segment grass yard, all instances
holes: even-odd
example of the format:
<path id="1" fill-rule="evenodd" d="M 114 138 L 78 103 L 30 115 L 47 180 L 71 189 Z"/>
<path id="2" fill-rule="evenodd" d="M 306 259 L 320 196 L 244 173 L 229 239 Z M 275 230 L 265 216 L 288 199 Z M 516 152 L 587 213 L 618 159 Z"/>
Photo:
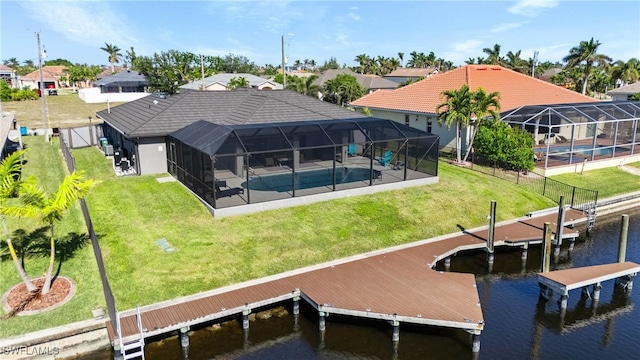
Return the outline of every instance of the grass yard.
<path id="1" fill-rule="evenodd" d="M 552 176 L 553 179 L 575 186 L 590 189 L 598 190 L 598 198 L 604 198 L 626 193 L 640 191 L 640 176 L 634 175 L 619 169 L 615 167 L 588 171 L 582 175 L 575 173 Z M 639 166 L 640 163 L 628 164 L 634 166 Z"/>
<path id="2" fill-rule="evenodd" d="M 77 291 L 72 300 L 60 308 L 36 315 L 26 316 L 18 316 L 5 320 L 0 320 L 0 338 L 2 338 L 91 318 L 93 309 L 104 306 L 104 298 L 93 252 L 89 240 L 62 263 L 60 275 L 72 278 L 77 284 Z M 24 175 L 34 175 L 48 192 L 54 192 L 67 172 L 63 162 L 58 142 L 46 143 L 42 136 L 23 138 L 28 149 L 25 157 L 27 161 L 24 167 Z M 71 233 L 86 234 L 86 228 L 79 205 L 68 211 L 62 222 L 56 223 L 55 231 L 59 238 Z M 16 269 L 8 254 L 5 241 L 0 248 L 2 259 L 0 263 L 0 293 L 3 293 L 21 281 Z M 46 272 L 48 265 L 48 254 L 37 256 L 25 258 L 25 267 L 28 274 L 34 278 L 42 276 Z M 40 226 L 33 220 L 20 220 L 13 218 L 7 218 L 8 227 L 11 232 L 17 229 L 33 230 Z M 0 310 L 0 314 L 4 314 L 4 310 Z M 59 244 L 58 251 L 62 248 Z"/>
<path id="3" fill-rule="evenodd" d="M 554 206 L 551 201 L 500 180 L 447 164 L 440 163 L 440 184 L 387 192 L 229 218 L 213 219 L 203 205 L 178 182 L 160 183 L 152 176 L 116 178 L 111 174 L 111 164 L 96 148 L 73 150 L 78 168 L 87 170 L 99 183 L 87 199 L 95 228 L 100 240 L 110 281 L 119 310 L 173 298 L 364 252 L 459 231 L 458 225 L 469 228 L 485 224 L 491 200 L 497 200 L 498 221 L 519 217 L 530 211 Z M 163 237 L 178 250 L 172 253 L 165 253 L 154 242 Z"/>
<path id="4" fill-rule="evenodd" d="M 636 168 L 640 168 L 640 162 L 634 162 L 636 163 L 632 163 L 625 165 L 628 166 L 634 167 Z"/>
<path id="5" fill-rule="evenodd" d="M 86 125 L 89 123 L 88 117 L 92 115 L 93 123 L 97 121 L 95 113 L 107 108 L 107 103 L 88 104 L 81 100 L 77 94 L 59 92 L 59 96 L 45 96 L 47 108 L 49 126 L 62 128 Z M 41 99 L 36 100 L 3 102 L 2 107 L 4 112 L 14 112 L 18 127 L 25 126 L 30 129 L 43 127 L 42 104 Z M 111 103 L 111 107 L 122 103 Z"/>

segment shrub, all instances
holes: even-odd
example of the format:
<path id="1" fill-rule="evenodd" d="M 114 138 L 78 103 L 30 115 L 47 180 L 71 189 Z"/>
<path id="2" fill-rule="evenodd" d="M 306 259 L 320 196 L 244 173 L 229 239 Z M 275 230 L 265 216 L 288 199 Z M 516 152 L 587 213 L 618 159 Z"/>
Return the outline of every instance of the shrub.
<path id="1" fill-rule="evenodd" d="M 533 149 L 534 141 L 530 134 L 525 131 L 511 127 L 502 121 L 490 120 L 483 124 L 478 130 L 474 143 L 474 149 L 477 156 L 493 165 L 506 169 L 522 171 L 523 170 L 530 170 L 534 168 L 534 154 Z"/>

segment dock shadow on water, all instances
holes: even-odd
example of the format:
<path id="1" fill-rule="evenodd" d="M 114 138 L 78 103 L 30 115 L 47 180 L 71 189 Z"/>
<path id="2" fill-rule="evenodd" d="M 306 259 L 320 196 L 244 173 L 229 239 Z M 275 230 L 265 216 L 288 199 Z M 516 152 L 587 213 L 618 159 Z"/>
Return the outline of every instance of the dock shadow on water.
<path id="1" fill-rule="evenodd" d="M 470 335 L 465 331 L 404 324 L 400 324 L 400 341 L 395 344 L 391 341 L 392 327 L 384 321 L 362 320 L 332 314 L 327 318 L 325 334 L 319 331 L 317 312 L 304 302 L 300 303 L 300 314 L 295 322 L 289 303 L 285 303 L 271 312 L 252 314 L 248 333 L 243 332 L 240 319 L 233 319 L 221 324 L 203 324 L 201 328 L 192 328 L 189 334 L 188 354 L 181 348 L 179 335 L 148 343 L 145 349 L 146 359 L 225 359 L 251 360 L 256 359 L 492 359 L 634 359 L 640 351 L 638 336 L 640 290 L 629 293 L 614 286 L 614 281 L 603 282 L 599 302 L 581 295 L 580 290 L 570 290 L 567 310 L 561 314 L 557 295 L 549 301 L 541 300 L 537 277 L 541 267 L 541 246 L 529 246 L 527 260 L 522 260 L 520 248 L 496 248 L 494 263 L 489 272 L 486 252 L 459 253 L 451 258 L 449 271 L 474 273 L 486 325 L 482 333 L 480 354 L 474 356 L 469 345 Z M 599 218 L 590 238 L 585 237 L 585 227 L 577 227 L 581 234 L 571 252 L 564 243 L 559 256 L 552 262 L 551 270 L 557 270 L 616 262 L 620 229 L 620 214 Z M 640 211 L 629 212 L 630 221 L 626 260 L 640 263 Z M 443 260 L 436 265 L 436 270 L 445 271 Z"/>

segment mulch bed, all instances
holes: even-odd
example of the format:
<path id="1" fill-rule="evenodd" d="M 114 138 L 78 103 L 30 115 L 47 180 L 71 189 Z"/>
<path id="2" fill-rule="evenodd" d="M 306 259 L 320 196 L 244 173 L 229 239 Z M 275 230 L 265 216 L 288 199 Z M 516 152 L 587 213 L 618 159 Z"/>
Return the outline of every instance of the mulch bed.
<path id="1" fill-rule="evenodd" d="M 53 281 L 49 292 L 44 296 L 40 294 L 26 304 L 20 311 L 36 311 L 45 309 L 55 305 L 65 300 L 71 290 L 71 284 L 69 280 L 63 277 L 58 277 Z M 25 285 L 21 283 L 10 290 L 6 297 L 6 305 L 12 309 L 20 305 L 30 297 L 30 294 Z M 32 281 L 36 287 L 40 288 L 44 283 L 45 278 L 39 278 Z"/>

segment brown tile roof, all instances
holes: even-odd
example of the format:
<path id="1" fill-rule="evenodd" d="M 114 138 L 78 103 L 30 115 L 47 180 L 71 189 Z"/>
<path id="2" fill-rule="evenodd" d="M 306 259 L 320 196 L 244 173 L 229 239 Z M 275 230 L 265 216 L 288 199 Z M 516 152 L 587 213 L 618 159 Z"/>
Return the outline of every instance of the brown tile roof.
<path id="1" fill-rule="evenodd" d="M 463 84 L 468 84 L 473 92 L 480 86 L 489 93 L 496 91 L 500 93 L 501 112 L 527 105 L 549 105 L 554 104 L 596 102 L 597 100 L 581 94 L 528 76 L 499 66 L 489 65 L 467 65 L 447 72 L 433 75 L 423 80 L 395 90 L 377 91 L 350 103 L 351 106 L 402 111 L 435 114 L 437 106 L 445 100 L 441 96 L 442 91 L 459 89 Z"/>
<path id="2" fill-rule="evenodd" d="M 45 81 L 56 81 L 61 76 L 66 75 L 64 70 L 68 68 L 67 66 L 43 66 L 42 71 L 43 69 L 43 76 Z M 21 77 L 22 80 L 31 80 L 38 81 L 40 78 L 40 74 L 38 69 L 34 71 Z"/>
<path id="3" fill-rule="evenodd" d="M 431 67 L 426 68 L 399 68 L 384 76 L 391 77 L 412 77 L 429 76 L 435 72 L 437 73 L 436 69 Z"/>
<path id="4" fill-rule="evenodd" d="M 638 82 L 625 86 L 613 89 L 608 91 L 608 94 L 631 94 L 640 93 L 640 82 Z"/>

